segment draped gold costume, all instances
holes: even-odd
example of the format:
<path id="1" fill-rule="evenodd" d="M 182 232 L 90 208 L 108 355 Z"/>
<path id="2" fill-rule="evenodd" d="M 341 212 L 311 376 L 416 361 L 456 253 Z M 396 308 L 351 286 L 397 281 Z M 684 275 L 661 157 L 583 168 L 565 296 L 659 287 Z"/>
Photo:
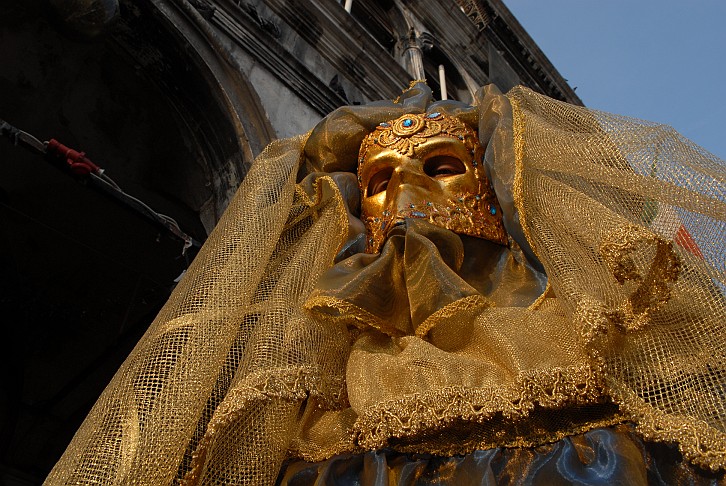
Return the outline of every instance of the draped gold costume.
<path id="1" fill-rule="evenodd" d="M 431 103 L 429 89 L 417 84 L 395 101 L 337 109 L 307 135 L 273 143 L 260 155 L 221 221 L 162 311 L 102 395 L 48 479 L 48 484 L 165 484 L 182 480 L 187 484 L 265 484 L 274 482 L 286 457 L 322 461 L 336 454 L 384 448 L 449 455 L 500 446 L 524 447 L 547 443 L 601 426 L 630 421 L 646 440 L 675 443 L 691 463 L 715 471 L 726 469 L 726 272 L 723 246 L 725 210 L 724 163 L 665 127 L 568 105 L 517 87 L 504 96 L 491 87 L 480 89 L 473 107 L 454 102 Z M 406 220 L 406 229 L 390 236 L 379 254 L 361 253 L 365 244 L 356 171 L 361 140 L 380 123 L 408 113 L 435 112 L 450 114 L 478 132 L 510 242 L 505 246 L 452 232 L 419 220 Z"/>

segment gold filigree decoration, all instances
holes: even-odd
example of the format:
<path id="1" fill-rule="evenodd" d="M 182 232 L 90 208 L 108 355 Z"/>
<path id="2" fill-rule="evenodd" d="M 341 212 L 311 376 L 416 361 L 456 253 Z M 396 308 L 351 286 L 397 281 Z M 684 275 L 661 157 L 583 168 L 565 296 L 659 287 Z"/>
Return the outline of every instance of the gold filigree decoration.
<path id="1" fill-rule="evenodd" d="M 404 156 L 415 157 L 415 148 L 426 142 L 428 138 L 445 135 L 463 144 L 472 159 L 464 162 L 473 169 L 478 185 L 476 194 L 455 194 L 454 198 L 444 201 L 422 200 L 410 203 L 406 209 L 397 211 L 386 210 L 377 215 L 361 215 L 368 234 L 366 252 L 374 253 L 379 251 L 395 223 L 407 218 L 425 219 L 433 224 L 456 232 L 489 240 L 502 245 L 508 245 L 508 237 L 502 221 L 502 211 L 489 181 L 481 165 L 484 149 L 479 142 L 477 133 L 456 118 L 440 112 L 421 114 L 406 114 L 396 119 L 380 123 L 362 142 L 359 153 L 358 181 L 361 193 L 366 194 L 361 173 L 366 162 L 369 148 L 375 146 L 394 151 Z"/>
<path id="2" fill-rule="evenodd" d="M 425 142 L 425 139 L 439 135 L 447 135 L 460 139 L 471 150 L 475 148 L 478 143 L 475 132 L 453 117 L 437 112 L 424 114 L 406 114 L 395 120 L 380 123 L 373 132 L 366 136 L 361 145 L 359 160 L 363 162 L 369 146 L 372 144 L 395 150 L 404 156 L 413 156 L 415 147 Z"/>
<path id="3" fill-rule="evenodd" d="M 387 237 L 387 229 L 391 227 L 398 218 L 419 219 L 424 219 L 437 226 L 461 233 L 485 239 L 504 245 L 508 245 L 508 238 L 501 216 L 501 209 L 493 194 L 488 194 L 485 188 L 480 188 L 480 192 L 485 195 L 461 194 L 455 199 L 449 199 L 446 204 L 423 200 L 418 203 L 411 203 L 405 211 L 396 212 L 385 211 L 381 216 L 374 216 L 366 215 L 362 219 L 370 238 L 367 245 L 367 252 L 372 253 L 379 251 Z"/>

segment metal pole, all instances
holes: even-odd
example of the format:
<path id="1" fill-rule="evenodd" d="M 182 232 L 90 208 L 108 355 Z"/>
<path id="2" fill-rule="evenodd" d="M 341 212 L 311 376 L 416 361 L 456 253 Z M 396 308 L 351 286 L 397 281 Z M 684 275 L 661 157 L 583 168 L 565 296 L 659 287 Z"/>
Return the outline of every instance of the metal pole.
<path id="1" fill-rule="evenodd" d="M 439 74 L 439 80 L 441 96 L 441 100 L 447 100 L 447 91 L 445 73 L 445 68 L 443 64 L 440 64 L 438 68 Z"/>

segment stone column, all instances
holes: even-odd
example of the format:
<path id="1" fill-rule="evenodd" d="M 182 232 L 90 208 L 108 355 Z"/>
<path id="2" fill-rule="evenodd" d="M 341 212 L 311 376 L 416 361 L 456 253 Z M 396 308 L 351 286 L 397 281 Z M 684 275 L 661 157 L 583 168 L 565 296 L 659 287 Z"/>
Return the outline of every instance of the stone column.
<path id="1" fill-rule="evenodd" d="M 407 38 L 404 42 L 404 48 L 402 56 L 402 62 L 403 66 L 411 75 L 413 79 L 425 79 L 425 75 L 423 61 L 423 52 L 421 47 L 418 42 L 415 30 L 412 27 L 409 31 Z"/>

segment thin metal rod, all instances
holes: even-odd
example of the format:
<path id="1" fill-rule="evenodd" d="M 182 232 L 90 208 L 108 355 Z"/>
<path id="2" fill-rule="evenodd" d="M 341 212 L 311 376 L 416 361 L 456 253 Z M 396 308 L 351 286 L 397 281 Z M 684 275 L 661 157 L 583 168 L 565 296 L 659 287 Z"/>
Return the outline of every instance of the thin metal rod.
<path id="1" fill-rule="evenodd" d="M 445 72 L 445 68 L 443 64 L 438 65 L 439 76 L 439 80 L 441 96 L 441 100 L 447 100 L 447 90 Z"/>

